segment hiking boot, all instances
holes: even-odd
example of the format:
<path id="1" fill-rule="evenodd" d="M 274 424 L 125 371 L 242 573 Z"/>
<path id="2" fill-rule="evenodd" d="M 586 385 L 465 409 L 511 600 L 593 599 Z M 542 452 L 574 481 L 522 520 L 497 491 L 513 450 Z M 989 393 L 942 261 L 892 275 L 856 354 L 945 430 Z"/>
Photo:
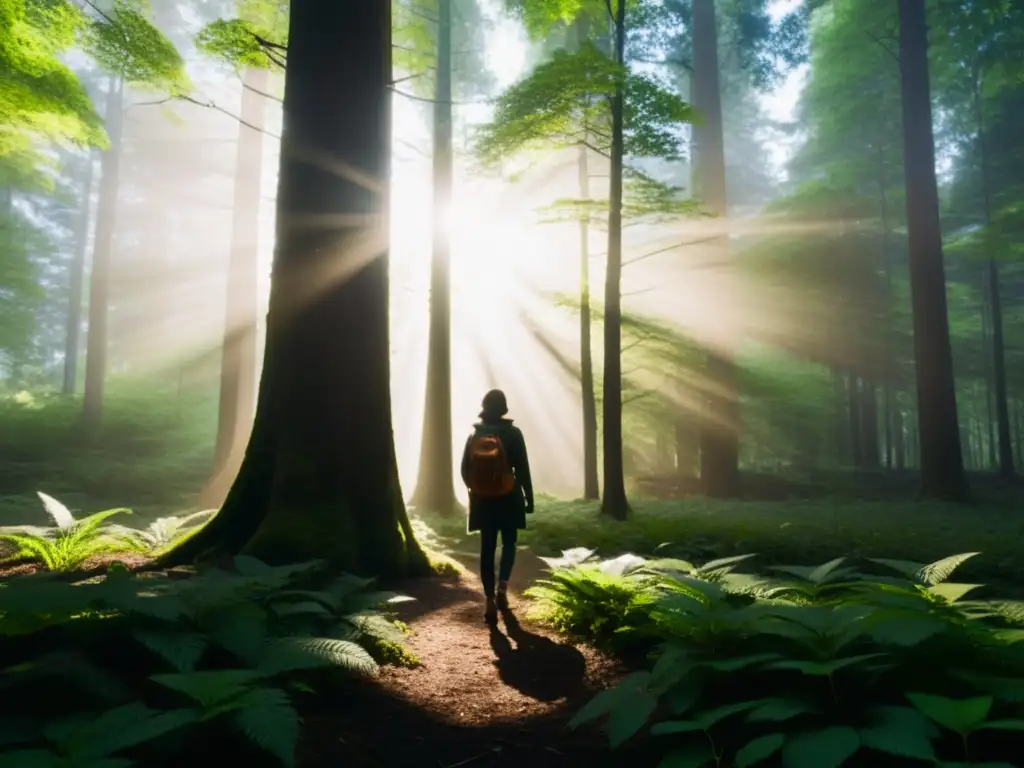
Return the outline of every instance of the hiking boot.
<path id="1" fill-rule="evenodd" d="M 486 623 L 493 624 L 497 622 L 497 612 L 498 610 L 495 598 L 487 597 L 484 619 Z"/>
<path id="2" fill-rule="evenodd" d="M 496 598 L 496 604 L 498 609 L 504 611 L 508 610 L 509 606 L 507 591 L 507 584 L 501 583 L 498 588 Z"/>

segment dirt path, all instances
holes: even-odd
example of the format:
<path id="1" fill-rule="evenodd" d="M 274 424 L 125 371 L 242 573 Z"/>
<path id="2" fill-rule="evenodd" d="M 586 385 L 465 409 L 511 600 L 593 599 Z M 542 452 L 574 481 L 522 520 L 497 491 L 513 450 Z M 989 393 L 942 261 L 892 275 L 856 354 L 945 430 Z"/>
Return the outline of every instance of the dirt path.
<path id="1" fill-rule="evenodd" d="M 573 647 L 552 633 L 517 619 L 526 606 L 513 594 L 510 610 L 495 629 L 482 622 L 484 600 L 475 575 L 465 574 L 457 578 L 417 580 L 404 585 L 403 591 L 417 600 L 402 605 L 399 617 L 414 630 L 408 644 L 423 664 L 417 669 L 388 669 L 353 701 L 345 702 L 337 713 L 325 712 L 308 719 L 299 764 L 305 768 L 344 766 L 410 766 L 442 768 L 527 765 L 531 768 L 586 766 L 654 765 L 657 761 L 607 750 L 605 736 L 590 729 L 567 731 L 567 720 L 598 690 L 608 685 L 624 672 L 616 663 L 590 649 Z M 540 561 L 525 552 L 512 587 L 526 585 L 539 574 Z"/>

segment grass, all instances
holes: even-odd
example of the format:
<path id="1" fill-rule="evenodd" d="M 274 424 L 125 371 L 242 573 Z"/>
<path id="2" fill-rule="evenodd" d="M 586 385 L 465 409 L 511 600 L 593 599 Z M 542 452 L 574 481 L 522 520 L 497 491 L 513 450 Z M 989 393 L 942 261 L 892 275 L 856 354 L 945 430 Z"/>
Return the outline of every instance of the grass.
<path id="1" fill-rule="evenodd" d="M 540 500 L 519 541 L 540 556 L 552 556 L 572 547 L 595 549 L 605 558 L 628 552 L 647 556 L 663 545 L 664 552 L 699 560 L 756 552 L 764 563 L 818 563 L 840 556 L 888 557 L 930 562 L 956 551 L 977 551 L 983 554 L 963 566 L 963 578 L 991 584 L 1024 586 L 1024 563 L 1019 556 L 1024 529 L 1024 515 L 1009 505 L 962 506 L 919 502 L 873 502 L 829 500 L 770 502 L 693 500 L 671 501 L 634 500 L 632 518 L 623 524 L 600 516 L 597 502 Z M 424 522 L 452 546 L 466 547 L 464 521 L 424 516 Z"/>
<path id="2" fill-rule="evenodd" d="M 102 426 L 96 435 L 87 438 L 80 428 L 81 401 L 80 397 L 22 393 L 0 399 L 0 525 L 26 525 L 46 523 L 35 492 L 42 491 L 62 500 L 76 514 L 86 514 L 113 507 L 130 506 L 135 513 L 132 523 L 144 525 L 157 517 L 187 510 L 208 476 L 212 460 L 212 447 L 216 425 L 216 393 L 209 387 L 181 390 L 146 382 L 115 382 L 109 385 Z"/>

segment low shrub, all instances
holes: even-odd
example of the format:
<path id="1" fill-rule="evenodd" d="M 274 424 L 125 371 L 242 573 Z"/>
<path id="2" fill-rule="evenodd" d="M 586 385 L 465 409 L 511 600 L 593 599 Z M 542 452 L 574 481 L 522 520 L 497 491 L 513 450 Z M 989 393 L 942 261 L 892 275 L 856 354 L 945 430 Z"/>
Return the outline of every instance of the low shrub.
<path id="1" fill-rule="evenodd" d="M 897 561 L 870 561 L 871 568 L 885 567 L 899 575 L 891 577 L 867 573 L 841 558 L 813 568 L 779 565 L 774 578 L 735 572 L 743 557 L 696 566 L 684 561 L 635 562 L 617 577 L 606 573 L 600 578 L 621 584 L 589 592 L 591 601 L 605 601 L 604 607 L 582 605 L 578 585 L 603 567 L 585 563 L 556 566 L 551 579 L 535 592 L 539 610 L 565 625 L 586 628 L 596 613 L 604 616 L 595 637 L 622 636 L 648 642 L 652 664 L 594 698 L 575 718 L 574 725 L 607 716 L 609 741 L 614 748 L 645 730 L 665 741 L 665 768 L 779 765 L 789 768 L 836 768 L 840 766 L 974 765 L 1009 766 L 1020 754 L 1024 721 L 1024 604 L 964 599 L 978 586 L 947 581 L 969 553 L 927 565 Z M 618 596 L 630 589 L 643 595 L 624 606 Z"/>
<path id="2" fill-rule="evenodd" d="M 294 699 L 332 682 L 376 673 L 381 649 L 400 649 L 405 632 L 380 609 L 402 597 L 372 589 L 372 581 L 348 575 L 320 585 L 318 562 L 274 568 L 248 557 L 236 557 L 232 569 L 178 570 L 138 575 L 114 566 L 106 576 L 72 585 L 41 572 L 0 585 L 0 658 L 5 666 L 0 681 L 5 706 L 0 717 L 0 765 L 11 768 L 69 765 L 90 767 L 187 765 L 193 752 L 215 741 L 219 750 L 236 749 L 239 761 L 254 747 L 291 766 L 300 722 Z M 232 747 L 232 732 L 243 738 Z"/>

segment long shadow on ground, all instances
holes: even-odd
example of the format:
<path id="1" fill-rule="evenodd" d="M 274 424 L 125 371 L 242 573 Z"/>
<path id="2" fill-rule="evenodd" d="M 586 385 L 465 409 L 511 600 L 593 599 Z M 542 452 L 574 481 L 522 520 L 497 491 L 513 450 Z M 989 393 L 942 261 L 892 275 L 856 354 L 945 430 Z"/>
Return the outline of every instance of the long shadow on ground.
<path id="1" fill-rule="evenodd" d="M 418 669 L 386 669 L 378 680 L 358 685 L 343 699 L 306 714 L 298 761 L 301 768 L 369 767 L 466 768 L 527 765 L 531 768 L 626 766 L 641 768 L 658 764 L 646 743 L 610 752 L 605 735 L 595 728 L 567 729 L 567 723 L 592 695 L 622 675 L 619 665 L 589 649 L 573 647 L 545 629 L 520 622 L 511 611 L 504 612 L 500 627 L 489 628 L 483 621 L 483 597 L 470 576 L 453 579 L 425 579 L 400 585 L 400 590 L 417 600 L 399 605 L 398 617 L 412 628 L 408 646 L 423 662 Z"/>

